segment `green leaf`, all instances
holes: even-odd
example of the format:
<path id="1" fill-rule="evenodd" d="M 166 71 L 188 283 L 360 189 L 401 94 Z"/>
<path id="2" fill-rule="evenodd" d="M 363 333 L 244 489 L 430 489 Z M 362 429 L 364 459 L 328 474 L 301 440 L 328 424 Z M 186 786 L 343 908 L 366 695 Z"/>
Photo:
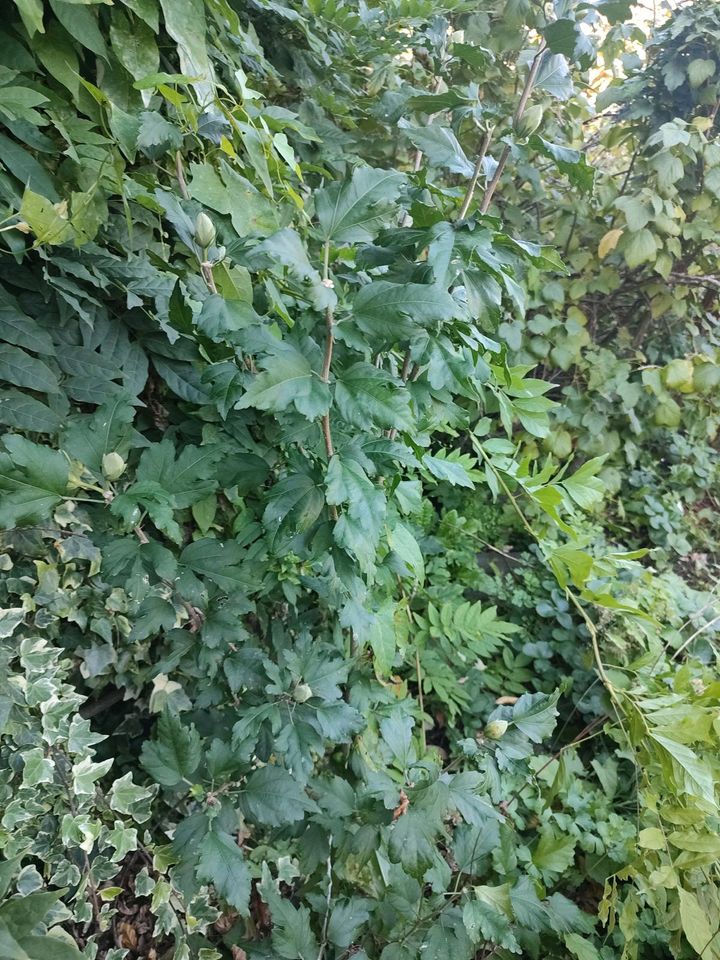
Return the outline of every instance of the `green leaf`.
<path id="1" fill-rule="evenodd" d="M 343 372 L 338 378 L 335 388 L 335 401 L 342 417 L 350 424 L 360 429 L 366 429 L 369 424 L 376 424 L 379 428 L 405 430 L 410 430 L 414 422 L 410 409 L 408 392 L 404 390 L 402 384 L 388 373 L 371 364 L 358 362 Z"/>
<path id="2" fill-rule="evenodd" d="M 671 760 L 673 770 L 678 789 L 682 792 L 690 795 L 700 797 L 709 803 L 713 808 L 717 808 L 713 777 L 710 767 L 689 747 L 657 732 L 651 731 L 649 735 L 660 747 L 663 755 Z"/>
<path id="3" fill-rule="evenodd" d="M 251 876 L 236 838 L 218 828 L 212 828 L 200 843 L 200 855 L 197 866 L 197 875 L 199 880 L 212 883 L 218 895 L 243 916 L 247 916 L 251 887 Z"/>
<path id="4" fill-rule="evenodd" d="M 580 960 L 601 960 L 601 955 L 595 945 L 587 938 L 575 933 L 569 933 L 564 936 L 564 941 L 567 948 L 573 956 Z"/>
<path id="5" fill-rule="evenodd" d="M 593 189 L 595 170 L 587 161 L 586 155 L 580 151 L 548 141 L 535 134 L 530 137 L 529 144 L 532 149 L 553 160 L 558 170 L 566 175 L 572 185 L 584 192 L 590 193 Z"/>
<path id="6" fill-rule="evenodd" d="M 195 573 L 213 582 L 222 590 L 231 594 L 246 591 L 254 585 L 241 565 L 244 555 L 242 548 L 234 541 L 219 541 L 215 539 L 203 538 L 194 541 L 184 548 L 180 556 L 180 563 Z"/>
<path id="7" fill-rule="evenodd" d="M 539 900 L 533 881 L 524 873 L 510 890 L 510 901 L 515 918 L 520 925 L 532 931 L 541 931 L 548 927 L 549 921 L 545 905 Z"/>
<path id="8" fill-rule="evenodd" d="M 563 55 L 547 52 L 543 57 L 537 76 L 535 85 L 536 89 L 544 91 L 559 100 L 568 100 L 573 92 L 573 86 L 567 62 Z"/>
<path id="9" fill-rule="evenodd" d="M 295 907 L 288 899 L 280 896 L 270 876 L 267 864 L 263 864 L 263 878 L 259 888 L 264 900 L 270 908 L 272 923 L 272 946 L 277 955 L 288 960 L 317 960 L 319 948 L 310 924 L 311 911 L 305 906 Z"/>
<path id="10" fill-rule="evenodd" d="M 570 476 L 565 477 L 562 482 L 564 488 L 576 504 L 583 509 L 589 509 L 602 500 L 606 492 L 604 482 L 597 476 L 605 461 L 606 457 L 598 457 L 587 461 Z"/>
<path id="11" fill-rule="evenodd" d="M 320 515 L 325 505 L 323 489 L 314 477 L 305 473 L 293 473 L 278 481 L 271 489 L 268 495 L 268 501 L 263 517 L 263 524 L 269 532 L 274 549 L 284 549 L 294 537 L 307 531 L 312 527 Z"/>
<path id="12" fill-rule="evenodd" d="M 19 429 L 38 433 L 57 434 L 64 420 L 60 414 L 33 397 L 16 390 L 10 390 L 0 393 L 0 423 Z"/>
<path id="13" fill-rule="evenodd" d="M 280 826 L 303 819 L 308 811 L 316 810 L 316 806 L 307 796 L 295 779 L 282 767 L 268 765 L 257 770 L 248 777 L 241 796 L 241 804 L 245 816 L 252 821 L 273 826 Z"/>
<path id="14" fill-rule="evenodd" d="M 416 336 L 421 328 L 452 319 L 459 313 L 458 305 L 446 291 L 437 286 L 412 283 L 397 284 L 379 279 L 361 288 L 355 297 L 352 307 L 354 320 L 363 331 L 377 338 L 377 345 L 390 344 L 409 340 Z"/>
<path id="15" fill-rule="evenodd" d="M 36 32 L 44 33 L 43 16 L 43 0 L 14 0 L 26 29 L 31 39 Z"/>
<path id="16" fill-rule="evenodd" d="M 176 41 L 181 73 L 196 78 L 193 85 L 201 103 L 206 103 L 211 100 L 214 94 L 214 83 L 213 70 L 207 53 L 205 21 L 205 8 L 202 0 L 160 0 L 166 31 Z"/>
<path id="17" fill-rule="evenodd" d="M 337 900 L 333 905 L 327 930 L 328 941 L 341 949 L 347 948 L 353 943 L 357 934 L 371 917 L 368 907 L 372 904 L 370 900 L 354 896 L 347 900 Z"/>
<path id="18" fill-rule="evenodd" d="M 472 177 L 474 170 L 474 166 L 467 157 L 451 129 L 436 123 L 432 123 L 421 127 L 401 123 L 401 128 L 412 144 L 426 155 L 431 165 L 443 168 L 466 177 Z"/>
<path id="19" fill-rule="evenodd" d="M 142 748 L 141 761 L 143 766 L 157 782 L 165 786 L 174 787 L 190 779 L 200 763 L 202 756 L 202 747 L 200 737 L 193 725 L 185 727 L 178 718 L 166 711 L 160 716 L 157 726 L 157 738 L 152 741 L 146 741 Z"/>
<path id="20" fill-rule="evenodd" d="M 574 853 L 576 841 L 574 837 L 560 834 L 550 828 L 542 833 L 539 841 L 532 854 L 532 860 L 534 864 L 541 872 L 546 880 L 553 879 L 566 871 L 574 861 Z"/>
<path id="21" fill-rule="evenodd" d="M 168 121 L 159 113 L 155 111 L 145 111 L 140 114 L 140 121 L 137 138 L 137 146 L 149 159 L 154 160 L 160 159 L 165 153 L 179 149 L 182 144 L 182 136 L 180 130 L 173 124 Z"/>
<path id="22" fill-rule="evenodd" d="M 118 9 L 113 15 L 110 22 L 110 39 L 113 51 L 125 68 L 135 80 L 156 72 L 159 67 L 159 54 L 153 29 L 142 20 L 131 21 Z"/>
<path id="23" fill-rule="evenodd" d="M 315 205 L 322 239 L 339 243 L 356 243 L 372 240 L 394 209 L 396 200 L 406 178 L 397 171 L 389 171 L 366 167 L 357 167 L 348 180 L 318 190 L 315 196 Z"/>
<path id="24" fill-rule="evenodd" d="M 48 199 L 36 193 L 28 187 L 24 191 L 20 212 L 20 216 L 29 226 L 36 237 L 36 243 L 41 244 L 56 245 L 64 242 L 72 236 L 72 226 L 67 218 L 66 210 L 60 205 L 55 205 Z"/>
<path id="25" fill-rule="evenodd" d="M 66 492 L 69 472 L 67 460 L 61 453 L 31 442 L 18 435 L 6 435 L 2 438 L 6 453 L 0 452 L 0 489 L 4 492 L 0 502 L 0 528 L 11 528 L 21 522 L 29 523 L 46 519 L 52 509 Z"/>
<path id="26" fill-rule="evenodd" d="M 517 728 L 534 743 L 540 743 L 551 735 L 555 727 L 558 713 L 557 706 L 560 693 L 559 690 L 550 695 L 541 693 L 531 694 L 525 694 L 519 698 L 512 708 L 512 721 Z"/>
<path id="27" fill-rule="evenodd" d="M 135 409 L 128 401 L 128 396 L 120 392 L 113 400 L 103 405 L 91 416 L 84 415 L 71 421 L 63 432 L 61 446 L 71 457 L 78 460 L 98 475 L 103 472 L 103 458 L 107 453 L 118 451 L 124 455 L 129 447 L 132 433 L 131 427 L 135 414 Z"/>
<path id="28" fill-rule="evenodd" d="M 475 900 L 466 902 L 463 908 L 463 923 L 470 939 L 476 944 L 487 940 L 499 947 L 514 953 L 521 954 L 521 949 L 511 929 L 508 918 L 489 904 L 481 900 Z"/>
<path id="29" fill-rule="evenodd" d="M 284 411 L 292 404 L 298 412 L 311 421 L 327 413 L 330 403 L 329 388 L 313 370 L 307 358 L 290 344 L 278 345 L 277 351 L 260 362 L 265 371 L 256 375 L 243 396 L 235 405 L 237 409 L 254 408 L 275 413 Z"/>
<path id="30" fill-rule="evenodd" d="M 46 122 L 45 118 L 33 108 L 49 101 L 47 96 L 29 88 L 11 85 L 2 87 L 2 99 L 0 103 L 0 113 L 12 120 L 20 119 L 37 125 L 41 125 Z"/>
<path id="31" fill-rule="evenodd" d="M 203 447 L 188 445 L 184 446 L 179 456 L 175 459 L 175 448 L 172 440 L 166 439 L 159 444 L 154 444 L 143 452 L 137 471 L 137 480 L 141 482 L 155 482 L 172 498 L 174 506 L 180 509 L 188 507 L 210 495 L 217 487 L 218 483 L 215 477 L 216 466 L 222 457 L 222 448 L 217 444 L 209 444 Z M 105 450 L 116 449 L 113 436 L 104 439 Z M 108 419 L 108 428 L 112 424 Z M 96 452 L 100 453 L 99 447 Z"/>
<path id="32" fill-rule="evenodd" d="M 637 197 L 627 196 L 621 196 L 615 202 L 615 206 L 624 212 L 629 231 L 636 232 L 642 230 L 650 220 L 652 215 L 647 205 Z"/>
<path id="33" fill-rule="evenodd" d="M 356 557 L 362 569 L 370 569 L 373 565 L 385 513 L 386 501 L 383 492 L 374 485 L 359 462 L 353 459 L 335 455 L 330 461 L 326 476 L 327 502 L 332 505 L 346 505 L 334 528 L 334 537 L 337 543 Z"/>
<path id="34" fill-rule="evenodd" d="M 695 88 L 699 87 L 707 80 L 715 74 L 716 70 L 716 65 L 715 60 L 711 59 L 695 58 L 687 65 L 687 72 L 691 87 Z"/>

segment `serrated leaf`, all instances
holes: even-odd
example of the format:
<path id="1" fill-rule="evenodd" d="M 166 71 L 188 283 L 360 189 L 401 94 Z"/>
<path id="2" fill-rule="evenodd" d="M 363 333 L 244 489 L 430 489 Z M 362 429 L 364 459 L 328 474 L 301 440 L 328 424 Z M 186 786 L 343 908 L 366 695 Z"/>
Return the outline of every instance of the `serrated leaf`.
<path id="1" fill-rule="evenodd" d="M 330 403 L 329 388 L 313 370 L 307 358 L 291 345 L 285 345 L 274 354 L 263 359 L 260 363 L 265 369 L 254 377 L 245 393 L 235 406 L 239 409 L 253 408 L 276 413 L 284 411 L 291 405 L 310 421 L 327 413 Z"/>
<path id="2" fill-rule="evenodd" d="M 330 461 L 326 476 L 327 502 L 332 505 L 346 505 L 334 528 L 335 541 L 355 556 L 364 570 L 372 567 L 385 513 L 386 501 L 384 493 L 372 483 L 361 464 L 356 460 L 335 455 Z"/>
<path id="3" fill-rule="evenodd" d="M 4 345 L 0 357 L 0 378 L 14 385 L 45 393 L 59 393 L 59 384 L 56 376 L 50 368 L 41 360 L 30 355 L 18 347 Z"/>
<path id="4" fill-rule="evenodd" d="M 280 826 L 303 819 L 308 812 L 316 809 L 315 805 L 309 798 L 295 779 L 282 767 L 267 765 L 254 772 L 248 777 L 241 795 L 241 805 L 245 816 L 252 821 L 273 826 Z"/>
<path id="5" fill-rule="evenodd" d="M 472 177 L 474 169 L 474 164 L 470 162 L 452 130 L 448 127 L 436 123 L 432 123 L 422 127 L 402 124 L 401 129 L 415 147 L 423 152 L 432 166 L 438 166 L 466 177 Z"/>
<path id="6" fill-rule="evenodd" d="M 40 401 L 29 395 L 16 390 L 0 392 L 0 423 L 19 429 L 38 433 L 57 434 L 64 420 L 60 414 Z"/>
<path id="7" fill-rule="evenodd" d="M 380 428 L 404 430 L 411 429 L 414 421 L 410 409 L 408 393 L 398 381 L 388 373 L 371 364 L 358 362 L 340 374 L 335 385 L 335 401 L 342 416 L 347 422 L 358 428 L 365 429 L 368 424 L 375 424 Z"/>
<path id="8" fill-rule="evenodd" d="M 362 330 L 378 338 L 378 344 L 391 344 L 398 341 L 405 341 L 417 335 L 418 329 L 455 317 L 459 310 L 458 305 L 446 291 L 437 286 L 412 283 L 397 284 L 379 279 L 361 288 L 355 297 L 352 306 L 353 318 Z"/>
<path id="9" fill-rule="evenodd" d="M 296 536 L 305 532 L 311 528 L 320 515 L 325 504 L 323 489 L 311 475 L 303 473 L 296 473 L 281 479 L 272 487 L 268 495 L 268 501 L 263 517 L 263 523 L 270 535 L 275 548 L 280 549 Z"/>
<path id="10" fill-rule="evenodd" d="M 321 239 L 336 242 L 354 243 L 372 240 L 393 210 L 400 191 L 406 178 L 397 171 L 382 170 L 369 167 L 357 167 L 348 180 L 321 189 L 314 195 Z"/>
<path id="11" fill-rule="evenodd" d="M 0 503 L 0 527 L 7 529 L 19 523 L 27 523 L 45 519 L 67 489 L 69 469 L 67 459 L 60 453 L 30 441 L 18 435 L 5 435 L 3 441 L 6 453 L 0 452 L 0 489 L 4 491 Z"/>
<path id="12" fill-rule="evenodd" d="M 141 761 L 143 766 L 157 782 L 165 786 L 174 787 L 178 785 L 184 780 L 189 780 L 199 765 L 202 757 L 202 747 L 200 737 L 193 725 L 186 726 L 175 716 L 166 711 L 159 718 L 156 733 L 156 739 L 143 743 Z"/>
<path id="13" fill-rule="evenodd" d="M 552 879 L 564 873 L 574 861 L 575 838 L 561 834 L 551 829 L 546 829 L 542 834 L 539 841 L 532 854 L 532 860 L 534 864 L 547 880 Z"/>
<path id="14" fill-rule="evenodd" d="M 543 693 L 525 694 L 519 698 L 512 708 L 512 721 L 517 728 L 534 743 L 540 743 L 551 735 L 555 727 L 558 713 L 557 704 L 560 694 L 558 690 L 549 696 Z"/>
<path id="15" fill-rule="evenodd" d="M 562 145 L 553 143 L 535 134 L 530 137 L 529 146 L 543 155 L 553 160 L 558 170 L 567 176 L 571 184 L 583 192 L 590 193 L 593 188 L 595 172 L 594 168 L 588 164 L 585 153 Z"/>
<path id="16" fill-rule="evenodd" d="M 218 895 L 242 915 L 247 917 L 251 886 L 251 875 L 236 839 L 218 827 L 213 827 L 200 843 L 200 854 L 197 866 L 197 875 L 199 879 L 213 884 Z"/>

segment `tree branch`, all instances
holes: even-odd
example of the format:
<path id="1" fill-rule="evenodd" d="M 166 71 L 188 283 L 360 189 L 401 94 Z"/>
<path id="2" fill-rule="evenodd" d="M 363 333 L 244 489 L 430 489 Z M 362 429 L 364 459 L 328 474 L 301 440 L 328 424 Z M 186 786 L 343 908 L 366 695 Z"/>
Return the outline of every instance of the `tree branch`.
<path id="1" fill-rule="evenodd" d="M 521 119 L 533 89 L 546 47 L 544 39 L 534 58 L 517 107 L 513 117 L 514 124 Z M 506 144 L 501 155 L 493 177 L 484 194 L 480 209 L 482 215 L 487 212 L 507 162 L 510 152 L 510 146 Z"/>
<path id="2" fill-rule="evenodd" d="M 466 217 L 472 201 L 481 169 L 491 141 L 492 133 L 492 128 L 488 128 L 481 145 L 472 176 L 464 199 L 461 207 L 458 213 L 458 220 L 462 220 Z"/>

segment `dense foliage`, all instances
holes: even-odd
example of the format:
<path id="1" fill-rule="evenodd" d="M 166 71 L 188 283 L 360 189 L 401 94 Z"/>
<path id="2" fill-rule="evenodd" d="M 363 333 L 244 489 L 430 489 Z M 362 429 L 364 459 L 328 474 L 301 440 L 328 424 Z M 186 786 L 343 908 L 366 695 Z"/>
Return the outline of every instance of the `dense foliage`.
<path id="1" fill-rule="evenodd" d="M 391 0 L 375 5 L 349 0 L 13 0 L 0 27 L 0 246 L 0 664 L 0 958 L 270 960 L 468 960 L 493 956 L 594 960 L 720 957 L 718 596 L 718 384 L 720 7 L 697 0 L 641 29 L 628 0 L 534 4 L 527 0 Z"/>

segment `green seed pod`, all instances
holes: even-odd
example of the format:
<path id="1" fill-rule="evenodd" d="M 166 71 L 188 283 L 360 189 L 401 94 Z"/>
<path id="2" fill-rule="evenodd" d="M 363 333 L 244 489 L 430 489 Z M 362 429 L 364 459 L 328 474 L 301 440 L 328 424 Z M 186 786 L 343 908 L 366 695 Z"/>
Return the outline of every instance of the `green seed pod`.
<path id="1" fill-rule="evenodd" d="M 537 104 L 526 109 L 522 116 L 518 119 L 513 121 L 513 132 L 518 139 L 523 140 L 528 138 L 540 127 L 543 117 L 543 109 L 541 105 Z"/>
<path id="2" fill-rule="evenodd" d="M 216 238 L 216 232 L 215 227 L 211 219 L 203 211 L 197 215 L 195 226 L 195 239 L 197 243 L 202 249 L 206 249 L 212 245 Z"/>
<path id="3" fill-rule="evenodd" d="M 310 686 L 305 683 L 299 683 L 295 688 L 293 694 L 294 700 L 299 703 L 303 703 L 313 696 L 313 692 Z"/>
<path id="4" fill-rule="evenodd" d="M 488 739 L 497 740 L 501 739 L 507 731 L 509 725 L 508 721 L 500 719 L 489 721 L 487 724 L 484 731 L 485 735 Z"/>
<path id="5" fill-rule="evenodd" d="M 116 452 L 111 452 L 104 455 L 102 459 L 102 468 L 104 476 L 111 481 L 117 480 L 122 475 L 126 468 L 126 463 L 122 457 Z"/>

